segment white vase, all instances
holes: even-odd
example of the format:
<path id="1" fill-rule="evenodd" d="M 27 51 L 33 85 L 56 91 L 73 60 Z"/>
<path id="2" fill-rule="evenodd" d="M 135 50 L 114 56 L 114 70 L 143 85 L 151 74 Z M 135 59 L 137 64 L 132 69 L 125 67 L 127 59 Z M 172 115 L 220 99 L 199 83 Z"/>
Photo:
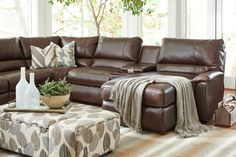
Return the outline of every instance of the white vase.
<path id="1" fill-rule="evenodd" d="M 16 108 L 25 108 L 26 104 L 25 97 L 24 99 L 26 89 L 27 89 L 29 85 L 27 81 L 26 82 L 25 73 L 25 67 L 21 67 L 21 76 L 19 82 L 17 84 L 15 89 L 16 93 Z"/>
<path id="2" fill-rule="evenodd" d="M 39 91 L 35 85 L 35 82 L 34 73 L 30 73 L 30 83 L 28 87 L 25 92 L 26 108 L 30 108 L 35 109 L 40 107 L 40 95 Z"/>

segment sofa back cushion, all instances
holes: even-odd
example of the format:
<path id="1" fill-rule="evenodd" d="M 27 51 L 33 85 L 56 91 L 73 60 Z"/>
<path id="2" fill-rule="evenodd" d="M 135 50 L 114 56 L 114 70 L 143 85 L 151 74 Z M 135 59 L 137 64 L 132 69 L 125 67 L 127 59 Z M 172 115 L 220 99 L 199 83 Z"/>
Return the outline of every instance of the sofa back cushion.
<path id="1" fill-rule="evenodd" d="M 92 63 L 92 59 L 94 55 L 95 51 L 97 47 L 98 39 L 98 37 L 68 37 L 62 36 L 64 37 L 61 37 L 62 44 L 63 46 L 68 44 L 69 43 L 73 41 L 75 41 L 75 56 L 76 64 L 80 66 L 90 66 Z"/>
<path id="2" fill-rule="evenodd" d="M 140 54 L 139 62 L 142 63 L 146 63 L 157 64 L 157 60 L 160 52 L 160 48 L 162 47 L 159 46 L 143 46 Z"/>
<path id="3" fill-rule="evenodd" d="M 142 43 L 142 39 L 138 37 L 128 38 L 116 38 L 100 37 L 98 43 L 98 44 L 94 57 L 94 62 L 92 66 L 102 66 L 107 67 L 114 66 L 114 64 L 118 63 L 116 67 L 117 68 L 121 68 L 124 64 L 133 62 L 137 62 L 141 47 Z M 121 64 L 118 62 L 122 62 L 122 64 Z M 105 63 L 103 62 L 104 60 L 105 62 Z"/>
<path id="4" fill-rule="evenodd" d="M 162 45 L 159 58 L 158 57 L 157 71 L 178 72 L 182 72 L 186 73 L 197 74 L 205 72 L 211 70 L 217 70 L 224 71 L 224 59 L 225 55 L 224 48 L 224 44 L 223 40 L 219 39 L 220 40 L 202 40 L 186 39 L 182 39 L 164 38 L 163 41 L 163 45 Z"/>
<path id="5" fill-rule="evenodd" d="M 42 49 L 51 44 L 49 43 L 52 42 L 58 45 L 61 45 L 60 37 L 56 36 L 51 36 L 53 37 L 19 37 L 19 38 L 23 51 L 24 54 L 27 62 L 27 67 L 29 68 L 31 65 L 31 53 L 30 46 L 34 46 L 38 47 Z"/>
<path id="6" fill-rule="evenodd" d="M 19 70 L 21 66 L 22 67 L 26 66 L 24 59 L 24 57 L 23 53 L 20 48 L 19 42 L 17 38 L 7 38 L 5 39 L 0 39 L 0 72 L 8 71 L 13 70 Z"/>

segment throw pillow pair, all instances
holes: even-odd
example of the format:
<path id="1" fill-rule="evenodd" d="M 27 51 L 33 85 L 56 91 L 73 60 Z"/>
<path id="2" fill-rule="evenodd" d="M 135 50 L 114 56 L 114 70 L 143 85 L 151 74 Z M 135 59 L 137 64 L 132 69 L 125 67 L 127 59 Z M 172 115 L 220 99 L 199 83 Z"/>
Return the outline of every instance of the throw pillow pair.
<path id="1" fill-rule="evenodd" d="M 66 45 L 62 48 L 56 44 L 52 42 L 48 46 L 43 49 L 34 46 L 30 46 L 32 59 L 32 68 L 36 68 L 55 67 L 74 67 L 76 66 L 75 61 L 75 43 L 73 40 L 72 42 Z"/>

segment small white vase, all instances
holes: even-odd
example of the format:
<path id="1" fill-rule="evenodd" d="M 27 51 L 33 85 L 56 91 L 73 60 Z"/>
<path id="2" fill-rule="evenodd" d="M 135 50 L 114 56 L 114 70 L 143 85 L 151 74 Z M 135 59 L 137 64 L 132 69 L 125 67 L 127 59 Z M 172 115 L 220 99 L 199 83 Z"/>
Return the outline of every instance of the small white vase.
<path id="1" fill-rule="evenodd" d="M 25 92 L 26 108 L 28 108 L 35 109 L 40 107 L 40 93 L 36 86 L 35 85 L 35 80 L 34 73 L 30 73 L 30 83 L 28 87 Z"/>
<path id="2" fill-rule="evenodd" d="M 21 76 L 19 81 L 16 86 L 15 90 L 16 94 L 16 108 L 25 108 L 26 106 L 26 101 L 24 97 L 25 96 L 25 92 L 29 85 L 27 81 L 26 82 L 25 73 L 25 67 L 21 67 Z"/>

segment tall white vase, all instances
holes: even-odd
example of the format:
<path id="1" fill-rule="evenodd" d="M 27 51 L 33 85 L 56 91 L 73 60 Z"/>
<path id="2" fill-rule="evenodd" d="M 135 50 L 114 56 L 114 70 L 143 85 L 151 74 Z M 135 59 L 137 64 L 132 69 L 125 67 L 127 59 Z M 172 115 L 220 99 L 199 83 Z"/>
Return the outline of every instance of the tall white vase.
<path id="1" fill-rule="evenodd" d="M 25 67 L 21 67 L 21 76 L 19 82 L 17 84 L 15 89 L 16 93 L 16 108 L 25 108 L 26 104 L 25 98 L 24 95 L 25 97 L 25 92 L 29 85 L 27 81 L 26 82 L 25 73 Z"/>
<path id="2" fill-rule="evenodd" d="M 30 83 L 28 87 L 25 92 L 26 105 L 27 108 L 35 108 L 33 109 L 40 107 L 40 93 L 36 86 L 35 85 L 35 80 L 34 73 L 30 73 Z"/>

